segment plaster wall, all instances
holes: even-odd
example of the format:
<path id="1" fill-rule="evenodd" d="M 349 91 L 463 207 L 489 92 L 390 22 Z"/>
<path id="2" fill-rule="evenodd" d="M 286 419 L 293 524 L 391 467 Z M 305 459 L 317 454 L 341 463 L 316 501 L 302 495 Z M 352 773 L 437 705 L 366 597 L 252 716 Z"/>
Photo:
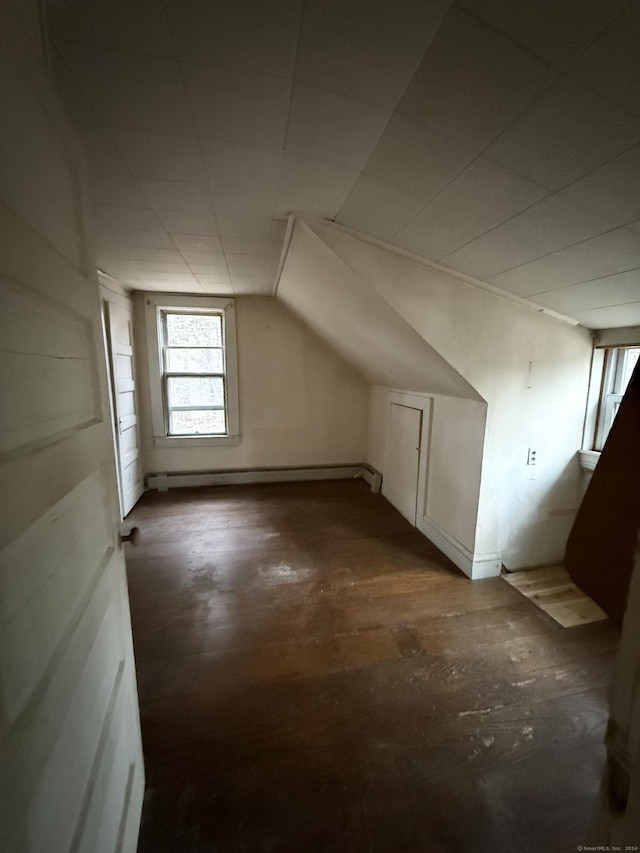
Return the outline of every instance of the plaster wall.
<path id="1" fill-rule="evenodd" d="M 40 51 L 40 4 L 22 3 L 18 19 L 11 5 L 0 1 L 0 234 L 0 571 L 0 850 L 21 853 L 40 851 L 135 851 L 144 790 L 144 774 L 132 640 L 116 486 L 95 263 L 87 236 L 88 224 L 82 152 L 49 82 Z"/>
<path id="2" fill-rule="evenodd" d="M 581 444 L 592 347 L 590 333 L 452 274 L 327 225 L 315 222 L 306 227 L 334 253 L 347 271 L 334 289 L 333 311 L 340 313 L 339 292 L 356 279 L 361 290 L 370 289 L 372 300 L 378 300 L 410 326 L 450 370 L 449 374 L 435 358 L 422 354 L 420 383 L 381 381 L 376 373 L 378 353 L 364 345 L 358 357 L 370 365 L 373 384 L 449 397 L 456 396 L 487 402 L 486 428 L 480 462 L 476 457 L 473 468 L 481 470 L 474 550 L 482 554 L 498 554 L 509 569 L 559 561 L 582 494 L 577 452 Z M 431 458 L 446 460 L 455 470 L 464 447 L 470 446 L 462 436 L 451 446 L 466 414 L 434 404 L 437 422 L 431 442 Z M 290 296 L 295 284 L 299 291 L 318 290 L 314 241 L 292 243 L 297 265 L 295 282 L 285 284 L 285 299 L 297 299 L 302 315 L 311 303 L 308 296 Z M 448 532 L 465 530 L 464 541 L 469 542 L 470 515 L 461 518 L 460 500 L 452 500 L 445 489 L 439 511 Z M 449 487 L 457 490 L 459 499 L 468 492 L 465 471 L 458 470 Z M 527 465 L 529 447 L 537 451 L 536 465 Z M 435 489 L 430 478 L 428 489 L 430 496 L 443 488 L 440 481 Z M 371 425 L 369 435 L 376 435 L 381 426 Z M 355 326 L 359 316 L 347 313 Z M 453 381 L 454 373 L 467 387 Z"/>
<path id="3" fill-rule="evenodd" d="M 423 520 L 451 538 L 453 545 L 470 555 L 476 553 L 476 534 L 479 496 L 482 470 L 482 453 L 486 405 L 482 402 L 439 395 L 424 395 L 425 410 L 430 422 L 423 431 L 424 439 L 421 447 L 419 489 L 417 508 L 418 527 Z M 384 475 L 387 469 L 387 456 L 388 444 L 392 439 L 389 432 L 389 409 L 391 402 L 404 402 L 408 405 L 419 406 L 420 397 L 377 386 L 370 389 L 369 432 L 367 461 Z"/>
<path id="4" fill-rule="evenodd" d="M 347 364 L 281 303 L 266 297 L 240 297 L 236 301 L 240 423 L 240 443 L 235 446 L 154 447 L 151 427 L 143 300 L 141 294 L 136 294 L 135 317 L 139 362 L 142 447 L 144 472 L 178 472 L 307 466 L 362 463 L 366 454 L 368 397 L 368 384 L 359 372 Z"/>

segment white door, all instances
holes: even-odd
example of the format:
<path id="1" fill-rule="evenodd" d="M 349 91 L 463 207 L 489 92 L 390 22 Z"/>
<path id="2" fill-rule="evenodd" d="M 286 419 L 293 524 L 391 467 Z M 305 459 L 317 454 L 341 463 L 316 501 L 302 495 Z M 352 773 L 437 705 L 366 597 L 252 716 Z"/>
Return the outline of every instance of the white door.
<path id="1" fill-rule="evenodd" d="M 81 154 L 31 40 L 23 32 L 6 0 L 0 0 L 0 235 L 0 586 L 0 848 L 4 853 L 135 852 L 144 786 L 141 741 L 123 550 L 119 540 L 120 522 L 95 265 L 86 238 Z"/>
<path id="2" fill-rule="evenodd" d="M 422 426 L 422 410 L 395 403 L 390 403 L 386 461 L 382 487 L 382 493 L 397 510 L 414 525 L 416 524 L 416 515 L 418 488 L 420 445 Z"/>
<path id="3" fill-rule="evenodd" d="M 142 494 L 144 489 L 140 460 L 133 344 L 133 304 L 122 297 L 118 302 L 107 299 L 103 302 L 109 360 L 116 450 L 121 513 L 123 518 L 129 513 Z"/>

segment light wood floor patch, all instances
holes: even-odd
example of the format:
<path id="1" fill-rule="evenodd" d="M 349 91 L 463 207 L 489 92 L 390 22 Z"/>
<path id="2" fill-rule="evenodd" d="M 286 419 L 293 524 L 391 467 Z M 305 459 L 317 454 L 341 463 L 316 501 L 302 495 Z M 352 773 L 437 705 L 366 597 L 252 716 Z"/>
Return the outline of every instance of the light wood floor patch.
<path id="1" fill-rule="evenodd" d="M 508 573 L 503 576 L 506 581 L 565 628 L 605 620 L 608 616 L 597 604 L 576 586 L 563 566 L 553 566 L 544 568 Z"/>

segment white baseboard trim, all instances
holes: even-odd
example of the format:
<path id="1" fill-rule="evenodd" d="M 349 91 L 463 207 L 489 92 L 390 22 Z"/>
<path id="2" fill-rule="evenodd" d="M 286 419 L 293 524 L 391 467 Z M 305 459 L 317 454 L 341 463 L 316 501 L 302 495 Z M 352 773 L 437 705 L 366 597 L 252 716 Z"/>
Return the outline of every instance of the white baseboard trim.
<path id="1" fill-rule="evenodd" d="M 360 476 L 368 483 L 371 488 L 371 491 L 375 494 L 380 494 L 382 482 L 382 474 L 368 464 L 361 465 L 362 471 Z"/>
<path id="2" fill-rule="evenodd" d="M 153 473 L 147 475 L 146 480 L 147 488 L 165 491 L 171 488 L 269 483 L 279 482 L 310 481 L 363 478 L 371 487 L 373 492 L 379 491 L 382 476 L 370 466 L 359 463 L 354 465 L 317 466 L 302 468 L 273 468 L 199 472 Z"/>
<path id="3" fill-rule="evenodd" d="M 417 528 L 435 545 L 465 574 L 473 580 L 499 576 L 501 572 L 501 556 L 495 553 L 477 554 L 471 552 L 429 517 L 418 519 Z"/>

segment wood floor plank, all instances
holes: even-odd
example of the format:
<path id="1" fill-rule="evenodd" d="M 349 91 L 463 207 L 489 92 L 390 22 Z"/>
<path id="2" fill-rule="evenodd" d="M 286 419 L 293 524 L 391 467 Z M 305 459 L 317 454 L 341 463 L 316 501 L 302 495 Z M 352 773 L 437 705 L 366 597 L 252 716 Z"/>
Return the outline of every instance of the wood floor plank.
<path id="1" fill-rule="evenodd" d="M 501 578 L 472 583 L 383 500 L 357 480 L 181 490 L 146 494 L 127 521 L 141 528 L 141 547 L 128 549 L 128 570 L 147 780 L 139 853 L 216 853 L 244 851 L 404 853 L 513 850 L 543 853 L 576 849 L 592 815 L 603 761 L 608 688 L 618 634 L 608 620 L 566 628 Z M 538 578 L 517 579 L 534 595 L 548 599 L 557 610 L 575 606 L 561 574 L 546 569 Z"/>
<path id="2" fill-rule="evenodd" d="M 608 616 L 598 605 L 576 586 L 563 566 L 555 566 L 546 568 L 528 570 L 504 574 L 504 579 L 513 587 L 534 603 L 561 625 L 566 628 L 606 620 Z"/>

